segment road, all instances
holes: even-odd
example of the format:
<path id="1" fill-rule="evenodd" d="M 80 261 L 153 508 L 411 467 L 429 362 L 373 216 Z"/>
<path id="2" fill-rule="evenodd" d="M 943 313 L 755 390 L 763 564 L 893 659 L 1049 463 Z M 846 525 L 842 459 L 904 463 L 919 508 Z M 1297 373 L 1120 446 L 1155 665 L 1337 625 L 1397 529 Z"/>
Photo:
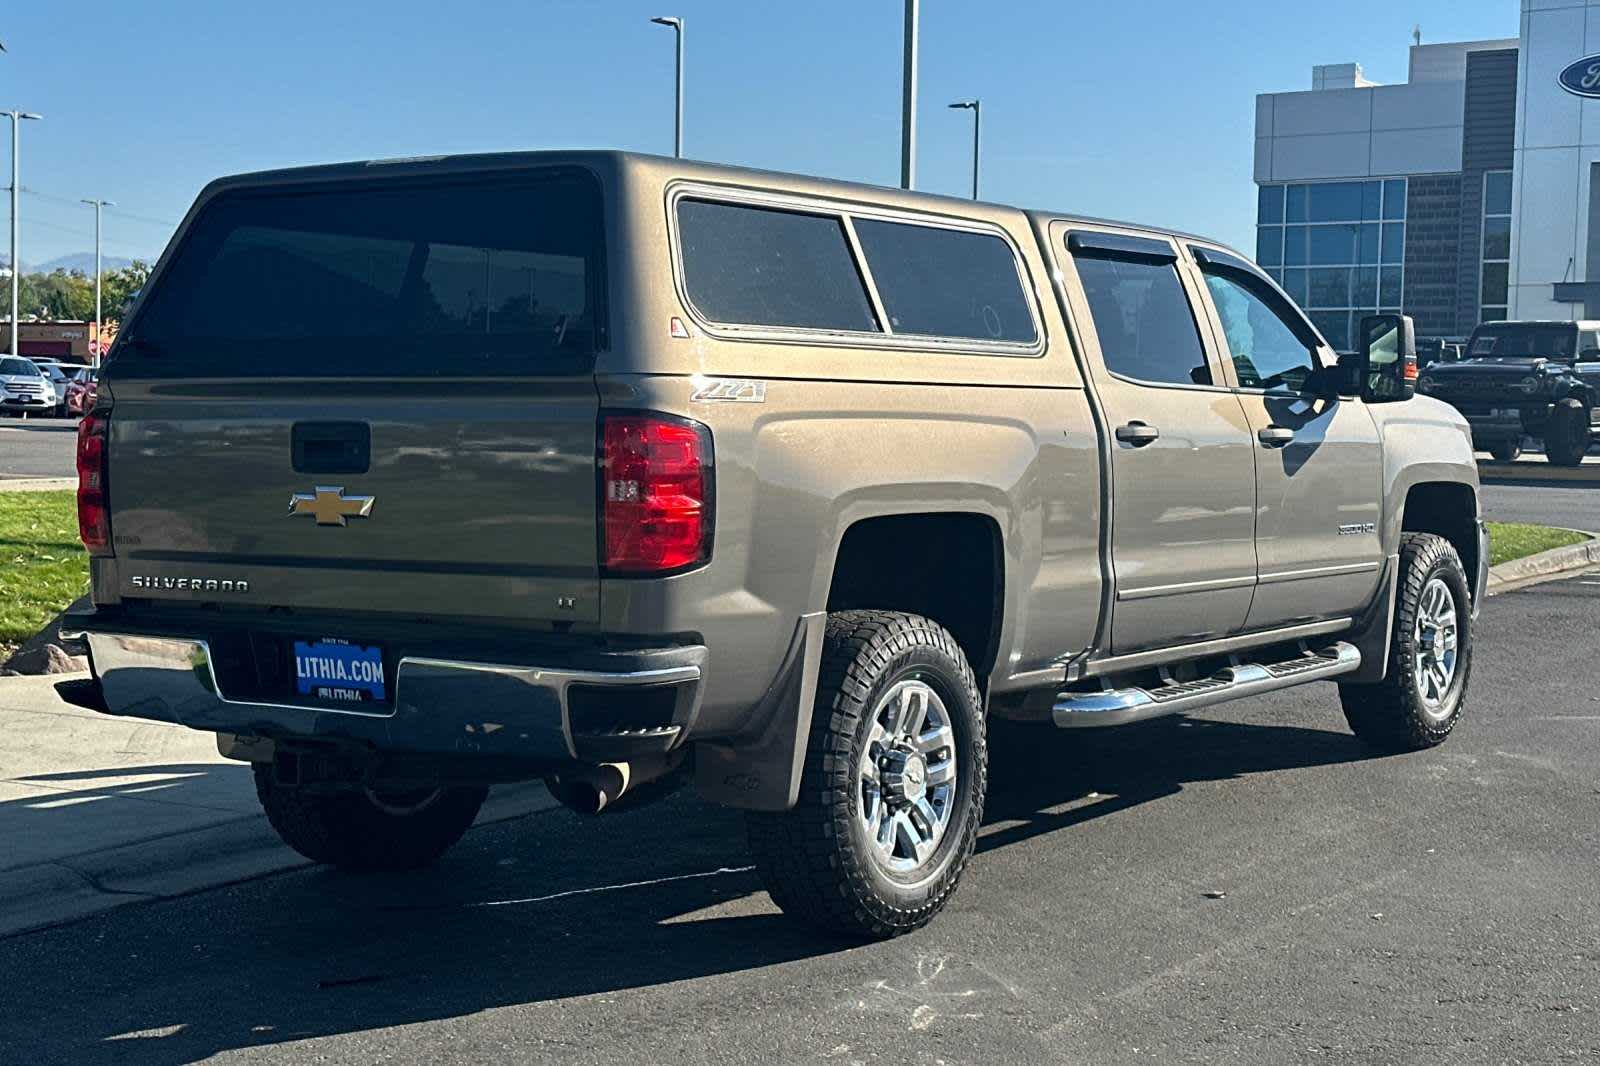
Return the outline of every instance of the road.
<path id="1" fill-rule="evenodd" d="M 561 809 L 479 829 L 431 872 L 358 878 L 312 868 L 146 905 L 1 942 L 0 1062 L 129 1064 L 219 1060 L 419 1063 L 460 1061 L 937 1063 L 1312 1062 L 1578 1062 L 1600 1058 L 1600 818 L 1600 702 L 1585 658 L 1600 622 L 1600 574 L 1495 597 L 1481 620 L 1469 715 L 1447 745 L 1424 753 L 1374 758 L 1349 735 L 1327 684 L 1223 707 L 1195 719 L 1098 734 L 1036 732 L 998 737 L 981 850 L 951 908 L 927 930 L 885 944 L 854 945 L 819 936 L 780 917 L 747 868 L 740 818 L 681 793 L 655 806 L 583 820 Z"/>
<path id="2" fill-rule="evenodd" d="M 76 476 L 75 459 L 76 419 L 60 419 L 0 417 L 0 479 L 31 477 L 63 478 Z"/>

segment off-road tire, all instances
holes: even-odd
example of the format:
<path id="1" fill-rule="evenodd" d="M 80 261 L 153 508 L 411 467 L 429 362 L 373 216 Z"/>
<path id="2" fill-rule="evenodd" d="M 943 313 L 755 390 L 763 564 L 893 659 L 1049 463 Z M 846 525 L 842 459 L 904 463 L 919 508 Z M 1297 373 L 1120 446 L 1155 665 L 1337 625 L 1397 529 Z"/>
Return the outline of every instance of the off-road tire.
<path id="1" fill-rule="evenodd" d="M 1495 460 L 1501 462 L 1511 462 L 1519 458 L 1523 450 L 1521 440 L 1503 440 L 1495 442 L 1489 446 L 1488 451 Z"/>
<path id="2" fill-rule="evenodd" d="M 953 637 L 934 621 L 916 615 L 878 610 L 851 610 L 831 614 L 827 619 L 815 703 L 796 807 L 784 813 L 751 812 L 747 819 L 749 845 L 758 870 L 775 902 L 786 914 L 824 929 L 854 938 L 885 939 L 925 926 L 949 901 L 973 852 L 986 792 L 987 756 L 982 702 L 971 667 Z M 931 856 L 904 879 L 892 878 L 874 859 L 859 817 L 861 800 L 856 766 L 882 695 L 907 677 L 917 677 L 932 687 L 946 706 L 955 740 L 957 783 L 949 825 Z"/>
<path id="3" fill-rule="evenodd" d="M 488 792 L 484 787 L 444 787 L 412 813 L 396 813 L 379 805 L 367 790 L 354 788 L 331 793 L 284 786 L 275 780 L 271 763 L 256 763 L 254 767 L 256 793 L 272 827 L 286 844 L 308 859 L 354 872 L 394 871 L 420 868 L 433 863 L 460 839 L 473 822 Z"/>
<path id="4" fill-rule="evenodd" d="M 1555 465 L 1569 467 L 1580 465 L 1590 446 L 1592 439 L 1588 409 L 1582 400 L 1570 397 L 1557 402 L 1551 412 L 1545 433 L 1545 452 L 1548 461 Z"/>
<path id="5" fill-rule="evenodd" d="M 1463 712 L 1472 662 L 1471 589 L 1458 554 L 1448 540 L 1434 534 L 1404 533 L 1401 540 L 1399 585 L 1387 672 L 1383 681 L 1369 684 L 1346 683 L 1339 686 L 1342 707 L 1352 732 L 1369 746 L 1384 752 L 1414 751 L 1441 744 L 1451 733 Z M 1449 688 L 1436 713 L 1429 714 L 1418 685 L 1415 668 L 1417 621 L 1423 591 L 1435 576 L 1443 580 L 1454 601 L 1457 625 L 1457 661 Z"/>

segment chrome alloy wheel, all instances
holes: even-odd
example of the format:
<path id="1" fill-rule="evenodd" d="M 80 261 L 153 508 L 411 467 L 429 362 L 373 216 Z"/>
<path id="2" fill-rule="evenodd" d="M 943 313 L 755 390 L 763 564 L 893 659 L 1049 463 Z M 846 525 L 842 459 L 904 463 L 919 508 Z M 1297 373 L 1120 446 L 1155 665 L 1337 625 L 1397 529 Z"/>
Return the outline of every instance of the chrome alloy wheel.
<path id="1" fill-rule="evenodd" d="M 1413 645 L 1413 667 L 1417 688 L 1429 717 L 1440 718 L 1447 716 L 1446 698 L 1456 673 L 1458 658 L 1458 620 L 1456 603 L 1448 586 L 1441 578 L 1435 577 L 1426 584 L 1419 601 Z"/>
<path id="2" fill-rule="evenodd" d="M 857 766 L 859 817 L 871 845 L 874 859 L 887 870 L 900 874 L 914 871 L 934 854 L 949 827 L 956 802 L 957 764 L 955 740 L 950 715 L 937 693 L 924 681 L 911 677 L 894 685 L 879 702 Z"/>

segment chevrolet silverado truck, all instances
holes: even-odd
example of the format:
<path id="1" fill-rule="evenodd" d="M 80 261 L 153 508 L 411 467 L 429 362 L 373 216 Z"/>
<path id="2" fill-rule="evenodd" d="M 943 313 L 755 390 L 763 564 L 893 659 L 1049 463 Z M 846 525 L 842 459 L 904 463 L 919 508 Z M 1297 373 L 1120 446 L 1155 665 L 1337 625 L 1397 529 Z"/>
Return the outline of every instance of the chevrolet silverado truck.
<path id="1" fill-rule="evenodd" d="M 1465 361 L 1429 365 L 1419 376 L 1418 391 L 1451 404 L 1469 421 L 1476 449 L 1489 451 L 1499 461 L 1512 461 L 1521 454 L 1525 438 L 1540 440 L 1548 462 L 1563 466 L 1578 466 L 1591 446 L 1600 418 L 1600 321 L 1519 321 L 1486 323 L 1477 327 L 1469 339 Z"/>
<path id="2" fill-rule="evenodd" d="M 540 778 L 573 809 L 608 810 L 692 779 L 709 800 L 747 810 L 748 844 L 773 899 L 791 915 L 860 937 L 887 937 L 924 925 L 946 904 L 973 853 L 988 782 L 986 723 L 1069 732 L 1172 715 L 1290 686 L 1332 680 L 1353 732 L 1381 751 L 1440 744 L 1461 715 L 1488 560 L 1468 424 L 1446 404 L 1412 395 L 1414 339 L 1400 315 L 1364 320 L 1360 350 L 1342 359 L 1266 274 L 1222 244 L 1164 230 L 830 181 L 616 152 L 488 154 L 317 167 L 224 178 L 201 192 L 109 356 L 79 438 L 79 525 L 91 558 L 93 609 L 76 617 L 94 672 L 61 690 L 80 707 L 216 732 L 223 754 L 252 763 L 259 800 L 282 838 L 308 858 L 353 870 L 409 868 L 434 860 L 466 832 L 491 784 Z"/>

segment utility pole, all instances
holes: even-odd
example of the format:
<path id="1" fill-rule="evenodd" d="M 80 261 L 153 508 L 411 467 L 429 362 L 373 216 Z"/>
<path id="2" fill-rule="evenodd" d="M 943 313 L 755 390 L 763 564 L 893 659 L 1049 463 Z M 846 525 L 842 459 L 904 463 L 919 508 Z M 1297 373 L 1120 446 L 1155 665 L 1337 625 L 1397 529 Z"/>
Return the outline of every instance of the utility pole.
<path id="1" fill-rule="evenodd" d="M 650 20 L 654 23 L 670 27 L 675 30 L 676 44 L 675 115 L 674 134 L 674 155 L 680 159 L 683 155 L 684 94 L 684 20 L 678 17 L 657 17 Z"/>
<path id="2" fill-rule="evenodd" d="M 102 209 L 107 206 L 114 206 L 114 202 L 101 199 L 85 199 L 80 201 L 95 208 L 95 267 L 94 290 L 95 294 L 94 327 L 95 348 L 93 355 L 93 363 L 95 367 L 99 366 L 104 347 L 102 321 Z"/>
<path id="3" fill-rule="evenodd" d="M 916 117 L 917 89 L 919 0 L 905 0 L 903 71 L 901 161 L 901 187 L 908 190 L 914 187 L 915 177 Z"/>
<path id="4" fill-rule="evenodd" d="M 972 164 L 972 199 L 977 200 L 979 195 L 981 133 L 981 100 L 975 98 L 971 100 L 954 102 L 948 105 L 951 109 L 967 109 L 972 111 L 974 116 Z"/>
<path id="5" fill-rule="evenodd" d="M 12 109 L 0 112 L 10 118 L 12 125 L 12 171 L 10 191 L 11 221 L 10 244 L 10 293 L 11 301 L 9 354 L 15 356 L 19 354 L 19 292 L 20 284 L 19 233 L 19 204 L 20 182 L 19 154 L 21 121 L 42 119 L 40 115 Z"/>

